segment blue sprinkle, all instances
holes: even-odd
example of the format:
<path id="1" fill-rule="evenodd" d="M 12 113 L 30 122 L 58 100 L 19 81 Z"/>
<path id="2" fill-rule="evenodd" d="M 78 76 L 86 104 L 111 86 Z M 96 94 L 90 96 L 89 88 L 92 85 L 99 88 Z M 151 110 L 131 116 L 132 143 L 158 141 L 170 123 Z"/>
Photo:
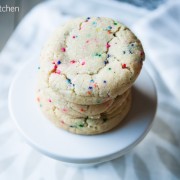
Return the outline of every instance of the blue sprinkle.
<path id="1" fill-rule="evenodd" d="M 89 89 L 92 89 L 94 87 L 89 86 Z"/>
<path id="2" fill-rule="evenodd" d="M 91 17 L 87 17 L 88 21 L 90 18 Z"/>
<path id="3" fill-rule="evenodd" d="M 67 83 L 71 84 L 71 80 L 69 79 L 67 79 Z"/>
<path id="4" fill-rule="evenodd" d="M 108 26 L 107 29 L 110 30 L 113 28 L 110 26 Z"/>
<path id="5" fill-rule="evenodd" d="M 104 63 L 105 65 L 109 63 L 108 61 L 104 61 Z"/>
<path id="6" fill-rule="evenodd" d="M 94 82 L 93 78 L 91 81 L 90 79 L 90 82 Z"/>
<path id="7" fill-rule="evenodd" d="M 60 59 L 57 63 L 57 64 L 61 64 L 61 63 Z"/>
<path id="8" fill-rule="evenodd" d="M 105 83 L 108 82 L 104 80 L 103 82 Z"/>
<path id="9" fill-rule="evenodd" d="M 111 57 L 109 56 L 111 55 L 107 54 L 107 58 Z"/>

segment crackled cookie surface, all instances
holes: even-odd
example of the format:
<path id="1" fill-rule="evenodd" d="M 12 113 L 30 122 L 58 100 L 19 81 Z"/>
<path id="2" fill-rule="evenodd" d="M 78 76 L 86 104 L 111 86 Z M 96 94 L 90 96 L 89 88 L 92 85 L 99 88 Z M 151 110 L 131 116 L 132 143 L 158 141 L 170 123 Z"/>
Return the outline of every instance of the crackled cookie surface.
<path id="1" fill-rule="evenodd" d="M 43 48 L 40 60 L 40 78 L 46 88 L 48 88 L 61 98 L 63 98 L 67 101 L 75 103 L 88 105 L 102 103 L 114 98 L 123 93 L 130 87 L 137 77 L 141 69 L 144 58 L 144 52 L 141 43 L 133 33 L 126 27 L 118 22 L 108 18 L 86 17 L 88 18 L 80 18 L 73 20 L 58 28 Z"/>

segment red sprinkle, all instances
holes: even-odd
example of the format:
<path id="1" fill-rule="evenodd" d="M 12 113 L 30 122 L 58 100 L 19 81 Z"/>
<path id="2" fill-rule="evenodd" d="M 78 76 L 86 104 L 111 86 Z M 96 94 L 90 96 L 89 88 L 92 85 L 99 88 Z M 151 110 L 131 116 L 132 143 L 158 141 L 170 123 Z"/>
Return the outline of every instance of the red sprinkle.
<path id="1" fill-rule="evenodd" d="M 91 93 L 91 91 L 86 92 L 90 95 Z"/>
<path id="2" fill-rule="evenodd" d="M 122 67 L 123 69 L 126 68 L 126 64 L 122 64 Z"/>
<path id="3" fill-rule="evenodd" d="M 64 52 L 67 50 L 65 48 L 61 48 L 61 51 Z"/>
<path id="4" fill-rule="evenodd" d="M 75 60 L 71 60 L 70 63 L 73 64 L 77 62 Z"/>
<path id="5" fill-rule="evenodd" d="M 142 52 L 141 50 L 140 55 L 143 56 L 144 54 L 143 50 Z"/>
<path id="6" fill-rule="evenodd" d="M 82 112 L 86 111 L 82 108 L 79 110 Z"/>
<path id="7" fill-rule="evenodd" d="M 107 49 L 108 48 L 111 46 L 108 42 L 106 45 Z"/>
<path id="8" fill-rule="evenodd" d="M 57 69 L 57 65 L 54 65 L 54 69 Z"/>
<path id="9" fill-rule="evenodd" d="M 89 43 L 89 40 L 87 40 L 86 43 Z"/>
<path id="10" fill-rule="evenodd" d="M 75 36 L 72 36 L 72 38 L 75 38 Z"/>
<path id="11" fill-rule="evenodd" d="M 47 100 L 50 102 L 52 102 L 52 100 L 50 99 Z"/>

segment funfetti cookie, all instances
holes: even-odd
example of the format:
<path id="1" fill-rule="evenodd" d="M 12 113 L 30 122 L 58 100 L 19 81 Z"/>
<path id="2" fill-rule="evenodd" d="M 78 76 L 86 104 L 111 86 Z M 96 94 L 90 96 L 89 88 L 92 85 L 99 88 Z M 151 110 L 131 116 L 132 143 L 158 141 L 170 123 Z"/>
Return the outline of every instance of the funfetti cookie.
<path id="1" fill-rule="evenodd" d="M 72 116 L 66 113 L 62 112 L 62 110 L 55 106 L 54 105 L 53 103 L 48 101 L 45 96 L 41 93 L 38 94 L 38 99 L 40 107 L 43 112 L 47 118 L 53 122 L 56 126 L 73 133 L 80 134 L 88 135 L 93 134 L 99 134 L 110 130 L 115 127 L 119 125 L 119 124 L 125 117 L 129 111 L 131 106 L 131 94 L 130 92 L 125 100 L 120 104 L 118 106 L 112 113 L 106 113 L 109 111 L 100 114 L 96 118 L 94 115 L 93 119 L 91 116 L 79 117 Z"/>
<path id="2" fill-rule="evenodd" d="M 127 89 L 131 87 L 133 83 L 139 75 L 144 59 L 144 52 L 141 43 L 133 33 L 127 27 L 116 21 L 109 18 L 88 17 L 86 18 L 80 18 L 73 20 L 58 28 L 43 48 L 40 59 L 40 77 L 43 82 L 43 85 L 56 93 L 60 100 L 63 99 L 70 102 L 83 105 L 88 105 L 102 103 L 114 98 L 124 93 Z"/>

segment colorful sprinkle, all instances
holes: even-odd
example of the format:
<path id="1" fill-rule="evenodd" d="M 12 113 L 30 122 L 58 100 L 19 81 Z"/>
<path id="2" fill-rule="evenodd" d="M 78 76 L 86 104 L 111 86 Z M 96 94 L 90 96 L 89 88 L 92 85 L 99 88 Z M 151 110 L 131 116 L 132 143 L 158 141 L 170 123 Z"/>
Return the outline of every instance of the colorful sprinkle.
<path id="1" fill-rule="evenodd" d="M 64 124 L 64 121 L 59 121 L 63 124 Z"/>
<path id="2" fill-rule="evenodd" d="M 62 109 L 63 112 L 67 112 L 67 109 L 65 108 Z"/>
<path id="3" fill-rule="evenodd" d="M 72 36 L 72 38 L 76 38 L 76 36 Z"/>
<path id="4" fill-rule="evenodd" d="M 71 80 L 67 78 L 67 83 L 72 84 Z"/>
<path id="5" fill-rule="evenodd" d="M 83 61 L 82 60 L 81 65 L 85 65 L 85 61 Z"/>
<path id="6" fill-rule="evenodd" d="M 48 102 L 52 102 L 52 100 L 50 99 L 48 99 Z"/>
<path id="7" fill-rule="evenodd" d="M 127 52 L 123 51 L 123 55 L 124 54 Z"/>
<path id="8" fill-rule="evenodd" d="M 67 50 L 65 48 L 61 48 L 61 51 L 64 52 Z"/>
<path id="9" fill-rule="evenodd" d="M 93 87 L 94 86 L 96 88 L 98 86 L 97 83 L 94 83 Z"/>
<path id="10" fill-rule="evenodd" d="M 90 82 L 94 82 L 93 78 L 91 81 L 90 79 Z"/>
<path id="11" fill-rule="evenodd" d="M 91 91 L 86 92 L 90 95 L 91 95 Z"/>
<path id="12" fill-rule="evenodd" d="M 109 56 L 111 55 L 107 54 L 107 58 L 111 57 Z"/>
<path id="13" fill-rule="evenodd" d="M 37 96 L 37 101 L 40 102 L 40 98 L 38 97 Z"/>
<path id="14" fill-rule="evenodd" d="M 95 56 L 101 57 L 101 54 L 100 53 L 96 53 Z"/>
<path id="15" fill-rule="evenodd" d="M 56 70 L 57 75 L 58 74 L 61 74 L 61 71 L 60 70 Z"/>
<path id="16" fill-rule="evenodd" d="M 103 83 L 107 83 L 108 82 L 104 80 Z"/>
<path id="17" fill-rule="evenodd" d="M 84 125 L 82 124 L 77 125 L 80 127 L 84 127 Z"/>
<path id="18" fill-rule="evenodd" d="M 110 70 L 111 70 L 111 68 L 107 68 Z"/>
<path id="19" fill-rule="evenodd" d="M 94 22 L 91 23 L 94 25 L 96 25 L 98 23 L 94 21 Z"/>
<path id="20" fill-rule="evenodd" d="M 104 61 L 104 63 L 105 65 L 109 63 L 109 61 Z"/>
<path id="21" fill-rule="evenodd" d="M 94 88 L 91 86 L 90 85 L 88 89 L 92 90 Z"/>
<path id="22" fill-rule="evenodd" d="M 82 112 L 86 111 L 82 108 L 79 110 Z"/>
<path id="23" fill-rule="evenodd" d="M 57 62 L 58 65 L 62 63 L 61 62 L 59 59 Z"/>
<path id="24" fill-rule="evenodd" d="M 112 26 L 108 26 L 107 29 L 110 30 L 112 29 Z"/>
<path id="25" fill-rule="evenodd" d="M 114 25 L 117 25 L 119 23 L 115 22 L 114 21 Z"/>
<path id="26" fill-rule="evenodd" d="M 37 68 L 40 69 L 40 67 Z"/>
<path id="27" fill-rule="evenodd" d="M 87 40 L 86 43 L 89 43 L 89 40 Z"/>
<path id="28" fill-rule="evenodd" d="M 144 52 L 142 50 L 140 53 L 140 56 L 143 56 L 144 54 Z"/>
<path id="29" fill-rule="evenodd" d="M 89 18 L 91 17 L 87 17 L 87 20 L 91 19 Z"/>
<path id="30" fill-rule="evenodd" d="M 110 44 L 108 42 L 106 45 L 107 50 L 110 46 Z"/>
<path id="31" fill-rule="evenodd" d="M 75 60 L 71 60 L 70 63 L 73 64 L 77 62 Z"/>
<path id="32" fill-rule="evenodd" d="M 126 64 L 122 64 L 122 68 L 125 69 L 126 68 Z"/>

